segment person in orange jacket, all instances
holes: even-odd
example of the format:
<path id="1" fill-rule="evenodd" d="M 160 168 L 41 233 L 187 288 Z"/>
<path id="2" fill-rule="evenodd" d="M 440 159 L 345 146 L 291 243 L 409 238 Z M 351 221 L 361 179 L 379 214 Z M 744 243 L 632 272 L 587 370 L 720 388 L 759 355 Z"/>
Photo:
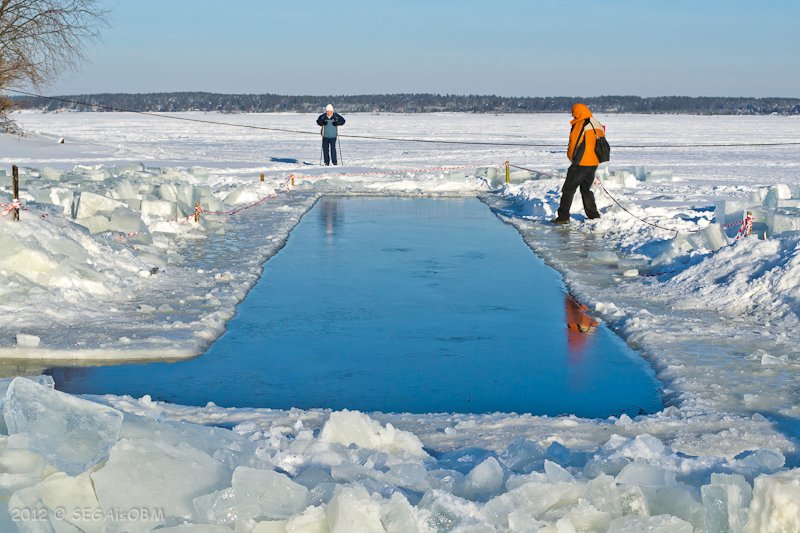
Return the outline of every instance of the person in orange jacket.
<path id="1" fill-rule="evenodd" d="M 595 219 L 600 217 L 591 188 L 595 178 L 595 174 L 599 161 L 595 151 L 596 138 L 605 136 L 603 125 L 595 119 L 587 106 L 581 103 L 577 103 L 572 106 L 572 114 L 571 129 L 567 154 L 571 162 L 565 182 L 562 188 L 562 195 L 557 217 L 551 221 L 555 224 L 567 224 L 570 220 L 570 210 L 575 192 L 580 188 L 585 213 L 588 219 Z"/>

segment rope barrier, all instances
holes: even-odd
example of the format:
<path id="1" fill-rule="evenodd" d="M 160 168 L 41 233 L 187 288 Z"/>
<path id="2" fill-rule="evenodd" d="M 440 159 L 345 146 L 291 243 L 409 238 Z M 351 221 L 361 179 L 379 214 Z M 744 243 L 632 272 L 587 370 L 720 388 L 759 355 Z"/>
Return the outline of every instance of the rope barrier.
<path id="1" fill-rule="evenodd" d="M 43 95 L 19 90 L 6 88 L 5 90 L 16 94 L 73 104 L 87 107 L 104 109 L 110 111 L 130 113 L 175 120 L 249 129 L 319 136 L 318 132 L 241 124 L 175 116 L 152 112 L 131 110 L 97 103 L 83 102 L 66 98 Z M 493 146 L 532 147 L 545 148 L 564 147 L 563 143 L 512 143 L 496 141 L 437 140 L 346 134 L 339 134 L 343 137 L 373 140 L 383 140 L 399 142 Z M 786 142 L 749 143 L 722 143 L 686 144 L 630 145 L 614 145 L 614 149 L 665 148 L 744 147 L 771 146 L 789 146 L 800 145 L 800 141 L 788 141 Z"/>
<path id="2" fill-rule="evenodd" d="M 657 228 L 676 233 L 676 237 L 678 233 L 679 235 L 679 230 L 675 229 L 667 228 L 654 223 L 648 221 L 634 214 L 619 203 L 606 189 L 598 177 L 595 181 L 607 196 L 619 207 L 624 211 L 634 218 L 644 223 Z"/>
<path id="3" fill-rule="evenodd" d="M 523 170 L 537 174 L 547 176 L 555 179 L 563 177 L 552 173 L 540 171 L 516 165 L 510 164 L 509 162 L 509 166 L 515 168 Z"/>

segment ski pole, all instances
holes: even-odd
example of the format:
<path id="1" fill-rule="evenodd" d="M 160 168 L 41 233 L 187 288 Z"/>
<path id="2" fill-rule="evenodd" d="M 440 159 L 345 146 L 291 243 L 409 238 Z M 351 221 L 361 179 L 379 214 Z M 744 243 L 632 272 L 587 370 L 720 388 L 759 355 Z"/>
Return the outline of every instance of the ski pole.
<path id="1" fill-rule="evenodd" d="M 321 167 L 323 163 L 324 147 L 324 126 L 321 126 L 320 135 L 321 135 L 320 156 L 320 161 L 319 163 Z"/>
<path id="2" fill-rule="evenodd" d="M 338 156 L 339 160 L 339 164 L 342 165 L 344 164 L 341 147 L 341 142 L 337 131 L 337 142 L 339 150 Z"/>

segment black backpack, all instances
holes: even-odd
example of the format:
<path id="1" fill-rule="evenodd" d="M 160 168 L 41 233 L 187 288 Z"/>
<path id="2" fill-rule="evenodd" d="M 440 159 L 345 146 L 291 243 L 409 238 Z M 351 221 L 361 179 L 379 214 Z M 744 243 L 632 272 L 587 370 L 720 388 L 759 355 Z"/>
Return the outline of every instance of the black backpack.
<path id="1" fill-rule="evenodd" d="M 601 137 L 597 135 L 596 130 L 593 125 L 590 119 L 587 119 L 589 125 L 591 125 L 596 137 L 595 149 L 595 153 L 600 163 L 608 162 L 610 159 L 610 146 L 605 136 Z"/>

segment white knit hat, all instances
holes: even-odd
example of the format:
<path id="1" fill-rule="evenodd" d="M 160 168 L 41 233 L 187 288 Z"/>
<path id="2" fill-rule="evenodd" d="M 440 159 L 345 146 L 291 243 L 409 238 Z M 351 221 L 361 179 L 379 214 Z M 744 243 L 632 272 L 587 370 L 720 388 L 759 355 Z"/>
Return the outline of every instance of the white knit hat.
<path id="1" fill-rule="evenodd" d="M 334 110 L 332 104 L 328 104 L 325 109 L 326 112 L 329 111 L 333 112 Z"/>

